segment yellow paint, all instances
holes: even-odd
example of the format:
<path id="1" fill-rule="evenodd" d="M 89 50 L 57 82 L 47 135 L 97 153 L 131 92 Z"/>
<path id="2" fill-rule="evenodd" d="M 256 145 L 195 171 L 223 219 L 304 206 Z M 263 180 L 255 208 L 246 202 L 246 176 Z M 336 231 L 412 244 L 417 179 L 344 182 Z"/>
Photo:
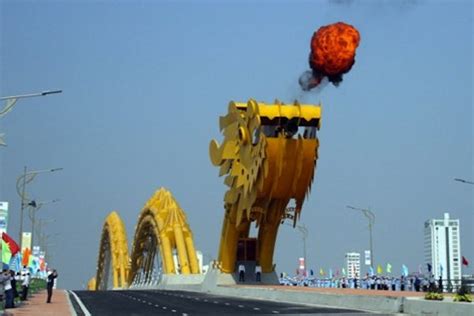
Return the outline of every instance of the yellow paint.
<path id="1" fill-rule="evenodd" d="M 221 145 L 215 140 L 211 141 L 209 149 L 211 162 L 220 168 L 219 176 L 225 176 L 224 182 L 229 188 L 224 197 L 225 213 L 219 249 L 219 259 L 222 271 L 228 273 L 235 271 L 238 241 L 242 238 L 248 238 L 250 222 L 255 222 L 258 228 L 258 258 L 264 272 L 271 272 L 273 268 L 273 255 L 278 229 L 290 201 L 294 199 L 295 207 L 294 224 L 298 220 L 304 200 L 310 188 L 313 179 L 319 144 L 316 133 L 321 123 L 321 107 L 313 105 L 283 104 L 277 101 L 273 104 L 265 104 L 251 100 L 246 103 L 230 102 L 227 115 L 220 118 L 219 123 L 224 139 Z M 298 128 L 298 134 L 293 132 Z"/>
<path id="2" fill-rule="evenodd" d="M 112 269 L 113 283 L 113 288 L 124 288 L 128 287 L 129 260 L 127 238 L 124 224 L 117 212 L 113 211 L 107 217 L 103 226 L 101 242 L 100 242 L 97 274 L 94 281 L 95 289 L 106 289 L 108 275 L 104 275 L 107 273 L 107 269 Z M 110 258 L 110 262 L 107 262 L 107 258 Z"/>
<path id="3" fill-rule="evenodd" d="M 140 259 L 146 249 L 152 256 L 160 256 L 164 274 L 171 274 L 179 273 L 184 274 L 194 274 L 199 273 L 199 268 L 197 264 L 197 259 L 191 232 L 185 214 L 169 191 L 161 187 L 147 203 L 140 214 L 136 228 L 131 257 L 130 283 L 142 265 Z M 146 244 L 147 238 L 155 239 L 156 247 L 152 249 L 147 249 Z M 173 259 L 173 251 L 177 251 L 178 263 L 181 271 L 176 271 Z M 152 269 L 152 265 L 144 267 L 147 269 Z"/>

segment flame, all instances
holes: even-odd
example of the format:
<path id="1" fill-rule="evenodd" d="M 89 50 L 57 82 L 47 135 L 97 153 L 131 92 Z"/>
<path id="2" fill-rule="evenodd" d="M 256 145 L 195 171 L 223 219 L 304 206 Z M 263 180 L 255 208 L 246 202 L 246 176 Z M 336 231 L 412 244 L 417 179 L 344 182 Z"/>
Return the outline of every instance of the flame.
<path id="1" fill-rule="evenodd" d="M 304 81 L 303 75 L 300 79 L 300 84 L 304 90 L 309 90 L 319 84 L 325 76 L 336 86 L 342 81 L 342 75 L 348 72 L 352 67 L 355 61 L 355 53 L 360 41 L 360 34 L 353 26 L 340 22 L 320 27 L 313 35 L 311 42 L 311 52 L 309 58 L 309 63 L 312 70 L 312 79 Z"/>

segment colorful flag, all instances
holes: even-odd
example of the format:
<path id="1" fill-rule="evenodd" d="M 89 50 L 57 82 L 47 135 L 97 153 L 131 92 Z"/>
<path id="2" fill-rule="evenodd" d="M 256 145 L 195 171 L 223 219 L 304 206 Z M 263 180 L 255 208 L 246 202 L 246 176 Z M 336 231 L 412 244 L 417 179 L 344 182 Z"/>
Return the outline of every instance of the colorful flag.
<path id="1" fill-rule="evenodd" d="M 469 261 L 463 256 L 462 257 L 462 265 L 468 266 L 469 265 Z"/>
<path id="2" fill-rule="evenodd" d="M 408 276 L 408 270 L 407 266 L 403 264 L 402 267 L 402 275 L 406 277 Z"/>
<path id="3" fill-rule="evenodd" d="M 9 245 L 2 239 L 2 261 L 3 263 L 8 265 L 10 264 L 10 260 L 12 256 Z"/>
<path id="4" fill-rule="evenodd" d="M 335 274 L 336 278 L 339 277 L 340 273 L 339 269 L 336 269 L 336 273 Z"/>
<path id="5" fill-rule="evenodd" d="M 332 279 L 333 278 L 333 274 L 332 269 L 329 269 L 329 278 Z"/>
<path id="6" fill-rule="evenodd" d="M 14 256 L 20 251 L 20 247 L 18 245 L 9 235 L 4 232 L 2 234 L 2 240 L 6 242 L 8 245 L 12 256 Z"/>
<path id="7" fill-rule="evenodd" d="M 418 272 L 420 275 L 423 274 L 423 269 L 421 264 L 419 264 L 418 268 Z"/>
<path id="8" fill-rule="evenodd" d="M 342 268 L 342 274 L 345 278 L 346 275 L 346 271 L 345 268 Z"/>
<path id="9" fill-rule="evenodd" d="M 382 274 L 383 272 L 382 266 L 379 264 L 377 267 L 377 274 Z"/>
<path id="10" fill-rule="evenodd" d="M 326 275 L 325 274 L 323 268 L 320 268 L 319 274 L 322 276 Z"/>
<path id="11" fill-rule="evenodd" d="M 392 265 L 389 263 L 387 263 L 386 270 L 387 273 L 391 273 L 392 269 Z"/>
<path id="12" fill-rule="evenodd" d="M 372 276 L 374 275 L 374 271 L 373 267 L 369 267 L 369 275 Z"/>
<path id="13" fill-rule="evenodd" d="M 31 252 L 29 248 L 25 248 L 24 252 L 23 250 L 22 261 L 22 266 L 28 266 L 29 262 L 29 259 Z"/>

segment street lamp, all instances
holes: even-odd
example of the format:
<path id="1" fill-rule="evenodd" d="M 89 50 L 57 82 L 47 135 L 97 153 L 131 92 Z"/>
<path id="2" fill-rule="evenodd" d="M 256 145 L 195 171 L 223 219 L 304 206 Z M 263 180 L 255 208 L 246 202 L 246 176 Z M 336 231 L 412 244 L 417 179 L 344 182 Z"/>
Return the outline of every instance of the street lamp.
<path id="1" fill-rule="evenodd" d="M 63 170 L 63 168 L 59 168 L 47 169 L 31 171 L 27 172 L 27 168 L 25 165 L 23 175 L 19 176 L 17 180 L 16 185 L 17 192 L 21 199 L 20 225 L 19 237 L 20 243 L 20 248 L 22 247 L 21 242 L 22 244 L 23 223 L 23 219 L 24 209 L 27 205 L 27 204 L 31 202 L 27 202 L 26 191 L 26 184 L 30 183 L 35 178 L 37 174 L 43 173 L 52 172 Z M 22 183 L 22 187 L 20 191 L 20 183 Z"/>
<path id="2" fill-rule="evenodd" d="M 13 109 L 14 106 L 18 99 L 42 96 L 46 96 L 46 95 L 62 93 L 62 90 L 47 90 L 37 93 L 26 94 L 20 95 L 8 96 L 4 97 L 0 97 L 0 100 L 6 100 L 5 106 L 0 112 L 0 117 L 4 116 L 6 114 Z"/>
<path id="3" fill-rule="evenodd" d="M 283 216 L 281 223 L 282 224 L 284 223 L 289 226 L 295 227 L 301 232 L 303 241 L 303 254 L 305 266 L 305 272 L 307 272 L 307 268 L 308 266 L 307 261 L 306 240 L 308 236 L 308 230 L 304 224 L 303 223 L 300 225 L 296 225 L 296 222 L 294 221 L 296 208 L 294 207 L 287 207 Z M 286 219 L 294 220 L 293 225 L 286 223 L 285 222 Z"/>
<path id="4" fill-rule="evenodd" d="M 60 201 L 60 199 L 53 199 L 55 200 L 37 202 L 33 200 L 27 204 L 30 206 L 29 217 L 31 221 L 32 225 L 32 232 L 31 243 L 33 247 L 34 245 L 34 239 L 36 234 L 35 230 L 36 226 L 35 227 L 36 220 L 35 222 L 36 216 L 36 212 L 40 210 L 42 206 L 46 204 L 55 203 Z"/>
<path id="5" fill-rule="evenodd" d="M 463 179 L 457 178 L 455 178 L 454 181 L 462 182 L 462 183 L 474 185 L 474 182 Z"/>
<path id="6" fill-rule="evenodd" d="M 303 244 L 303 249 L 304 253 L 303 256 L 304 258 L 305 272 L 307 276 L 307 266 L 308 268 L 307 259 L 307 255 L 306 240 L 308 236 L 308 231 L 305 225 L 303 224 L 299 225 L 295 225 L 302 234 Z"/>
<path id="7" fill-rule="evenodd" d="M 20 95 L 8 96 L 4 97 L 0 97 L 0 100 L 5 100 L 5 106 L 0 111 L 0 118 L 4 116 L 13 109 L 18 99 L 34 97 L 50 95 L 51 94 L 55 94 L 62 93 L 62 90 L 48 90 L 37 93 L 26 94 Z M 6 144 L 3 139 L 4 133 L 0 133 L 0 146 L 6 146 Z"/>
<path id="8" fill-rule="evenodd" d="M 361 211 L 368 220 L 369 222 L 369 237 L 370 255 L 370 259 L 371 263 L 370 265 L 374 270 L 373 250 L 373 244 L 372 231 L 375 220 L 375 214 L 369 209 L 364 209 L 348 205 L 346 207 L 354 210 Z"/>

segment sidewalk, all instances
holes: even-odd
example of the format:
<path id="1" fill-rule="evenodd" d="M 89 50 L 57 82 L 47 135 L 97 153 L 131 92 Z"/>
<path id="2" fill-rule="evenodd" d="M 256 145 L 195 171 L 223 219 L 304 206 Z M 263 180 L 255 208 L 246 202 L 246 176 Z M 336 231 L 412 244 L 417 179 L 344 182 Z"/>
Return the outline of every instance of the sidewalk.
<path id="1" fill-rule="evenodd" d="M 379 290 L 375 290 L 344 288 L 319 288 L 313 287 L 293 286 L 271 285 L 260 285 L 240 283 L 232 286 L 237 287 L 247 287 L 264 288 L 278 290 L 291 291 L 312 292 L 332 294 L 356 295 L 373 296 L 398 297 L 424 297 L 426 293 L 425 292 L 403 291 Z M 445 297 L 450 295 L 445 293 Z"/>
<path id="2" fill-rule="evenodd" d="M 46 302 L 47 295 L 46 290 L 40 292 L 30 296 L 27 301 L 19 305 L 12 309 L 7 309 L 4 314 L 6 316 L 31 316 L 35 315 L 48 316 L 66 316 L 71 315 L 71 310 L 70 305 L 68 301 L 67 294 L 65 290 L 54 290 L 52 298 L 52 303 L 48 304 Z"/>

